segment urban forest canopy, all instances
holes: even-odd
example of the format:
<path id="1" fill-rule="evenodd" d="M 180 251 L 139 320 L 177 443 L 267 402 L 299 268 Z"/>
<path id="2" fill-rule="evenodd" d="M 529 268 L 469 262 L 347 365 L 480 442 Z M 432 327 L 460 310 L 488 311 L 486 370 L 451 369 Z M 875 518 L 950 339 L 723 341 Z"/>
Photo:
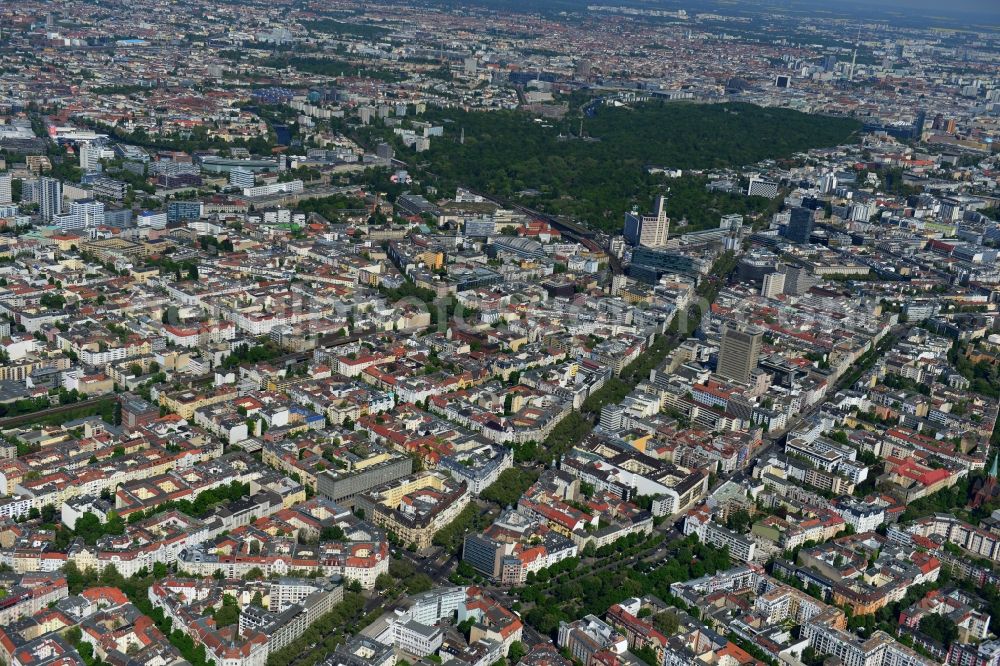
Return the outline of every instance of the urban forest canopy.
<path id="1" fill-rule="evenodd" d="M 685 169 L 705 169 L 738 167 L 763 160 L 787 158 L 800 151 L 850 142 L 861 124 L 851 119 L 806 114 L 792 110 L 735 103 L 714 105 L 679 102 L 650 102 L 631 107 L 598 106 L 595 115 L 583 119 L 583 139 L 579 138 L 580 117 L 557 121 L 543 120 L 518 111 L 484 113 L 431 109 L 423 119 L 444 124 L 446 137 L 433 142 L 421 162 L 432 179 L 446 185 L 465 185 L 500 197 L 514 197 L 526 191 L 537 191 L 523 199 L 528 205 L 550 213 L 572 215 L 593 226 L 613 230 L 620 227 L 622 214 L 635 206 L 645 208 L 664 187 L 663 176 L 647 173 L 648 166 Z"/>

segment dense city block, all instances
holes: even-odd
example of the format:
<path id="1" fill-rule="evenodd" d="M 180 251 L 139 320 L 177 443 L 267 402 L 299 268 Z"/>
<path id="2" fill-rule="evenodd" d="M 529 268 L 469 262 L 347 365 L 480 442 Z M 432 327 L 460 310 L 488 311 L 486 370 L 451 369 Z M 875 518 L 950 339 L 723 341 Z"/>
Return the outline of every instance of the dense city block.
<path id="1" fill-rule="evenodd" d="M 841 4 L 655 0 L 596 5 L 558 0 L 389 1 L 202 0 L 180 3 L 27 0 L 0 4 L 0 665 L 20 666 L 1000 666 L 1000 391 L 1000 9 L 975 0 Z"/>

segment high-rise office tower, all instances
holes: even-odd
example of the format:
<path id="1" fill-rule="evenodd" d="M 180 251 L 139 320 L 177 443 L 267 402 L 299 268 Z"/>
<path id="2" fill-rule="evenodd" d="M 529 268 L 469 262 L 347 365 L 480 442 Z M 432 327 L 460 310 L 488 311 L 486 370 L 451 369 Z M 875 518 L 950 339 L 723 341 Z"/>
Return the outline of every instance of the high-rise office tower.
<path id="1" fill-rule="evenodd" d="M 785 278 L 784 281 L 783 293 L 791 295 L 801 295 L 807 292 L 810 288 L 816 284 L 817 280 L 806 268 L 794 265 L 786 265 L 784 269 Z"/>
<path id="2" fill-rule="evenodd" d="M 917 115 L 914 124 L 913 139 L 921 140 L 926 122 L 926 110 L 921 109 Z"/>
<path id="3" fill-rule="evenodd" d="M 630 244 L 648 247 L 664 247 L 667 241 L 670 221 L 665 212 L 665 198 L 658 195 L 655 202 L 653 213 L 649 215 L 640 215 L 636 212 L 626 213 L 623 235 Z"/>
<path id="4" fill-rule="evenodd" d="M 754 329 L 742 331 L 731 325 L 727 325 L 723 332 L 717 366 L 717 375 L 743 383 L 748 383 L 751 371 L 756 368 L 761 347 L 763 333 L 759 330 Z"/>
<path id="5" fill-rule="evenodd" d="M 619 295 L 626 286 L 627 284 L 627 279 L 625 275 L 621 274 L 613 274 L 611 282 L 611 295 Z"/>
<path id="6" fill-rule="evenodd" d="M 101 148 L 89 142 L 79 144 L 79 167 L 87 173 L 92 173 L 100 170 L 100 164 Z"/>
<path id="7" fill-rule="evenodd" d="M 13 202 L 12 197 L 12 178 L 11 174 L 8 173 L 4 174 L 0 174 L 0 204 L 9 204 Z"/>
<path id="8" fill-rule="evenodd" d="M 838 181 L 836 175 L 833 173 L 823 174 L 819 180 L 819 189 L 824 195 L 834 191 L 838 185 Z"/>
<path id="9" fill-rule="evenodd" d="M 799 207 L 791 208 L 790 217 L 785 236 L 791 241 L 800 244 L 808 244 L 810 236 L 813 230 L 813 225 L 815 212 L 807 208 Z"/>
<path id="10" fill-rule="evenodd" d="M 40 199 L 39 191 L 40 189 L 38 179 L 27 179 L 22 181 L 21 203 L 39 203 Z"/>
<path id="11" fill-rule="evenodd" d="M 618 432 L 622 430 L 624 418 L 626 418 L 624 408 L 620 405 L 612 404 L 603 406 L 601 411 L 599 425 L 606 430 L 613 432 Z"/>
<path id="12" fill-rule="evenodd" d="M 60 180 L 53 178 L 43 177 L 38 180 L 38 195 L 39 211 L 43 220 L 47 222 L 52 220 L 53 216 L 60 214 L 62 211 L 62 184 Z"/>
<path id="13" fill-rule="evenodd" d="M 783 293 L 785 284 L 785 272 L 774 272 L 764 275 L 761 295 L 766 298 L 774 298 Z"/>

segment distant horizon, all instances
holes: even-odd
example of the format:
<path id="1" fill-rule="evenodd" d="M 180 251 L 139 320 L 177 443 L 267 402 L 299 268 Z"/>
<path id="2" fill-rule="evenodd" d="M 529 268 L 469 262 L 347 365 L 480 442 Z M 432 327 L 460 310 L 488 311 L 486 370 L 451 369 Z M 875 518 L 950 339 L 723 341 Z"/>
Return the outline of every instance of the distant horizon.
<path id="1" fill-rule="evenodd" d="M 826 12 L 843 16 L 848 19 L 852 13 L 857 13 L 858 19 L 875 15 L 899 12 L 910 12 L 910 18 L 946 19 L 963 20 L 972 17 L 978 17 L 985 20 L 997 22 L 1000 28 L 1000 2 L 987 3 L 982 0 L 955 0 L 944 5 L 936 0 L 882 0 L 876 4 L 863 0 L 842 0 L 834 6 L 824 0 L 754 0 L 750 2 L 746 0 L 655 0 L 648 2 L 641 0 L 634 0 L 635 4 L 662 4 L 676 6 L 689 6 L 710 5 L 715 8 L 728 7 L 735 9 L 768 6 L 790 9 L 804 9 L 813 6 Z M 913 16 L 913 12 L 918 12 L 920 16 Z"/>
<path id="2" fill-rule="evenodd" d="M 945 4 L 934 0 L 881 0 L 875 4 L 859 0 L 842 0 L 837 7 L 845 9 L 851 8 L 862 9 L 867 13 L 877 13 L 881 11 L 900 11 L 919 12 L 929 18 L 966 18 L 970 16 L 978 16 L 987 20 L 1000 22 L 1000 2 L 991 4 L 978 0 L 953 0 Z M 794 0 L 794 4 L 816 5 L 835 12 L 837 8 L 831 8 L 830 4 L 816 0 Z M 787 4 L 781 0 L 760 0 L 767 4 Z"/>
<path id="3" fill-rule="evenodd" d="M 654 8 L 660 7 L 673 10 L 684 9 L 690 12 L 706 11 L 739 14 L 753 14 L 770 7 L 797 13 L 807 12 L 812 9 L 821 10 L 824 17 L 831 15 L 846 19 L 891 21 L 904 19 L 909 26 L 923 18 L 931 28 L 944 23 L 962 23 L 951 27 L 958 29 L 966 28 L 974 30 L 986 27 L 1000 30 L 1000 2 L 987 3 L 982 0 L 955 0 L 944 5 L 936 0 L 884 0 L 875 4 L 862 0 L 843 0 L 835 5 L 819 0 L 615 0 L 614 4 L 637 7 Z M 563 11 L 584 11 L 588 3 L 574 0 L 463 0 L 427 0 L 432 4 L 444 4 L 454 6 L 500 6 L 528 11 L 558 10 Z"/>

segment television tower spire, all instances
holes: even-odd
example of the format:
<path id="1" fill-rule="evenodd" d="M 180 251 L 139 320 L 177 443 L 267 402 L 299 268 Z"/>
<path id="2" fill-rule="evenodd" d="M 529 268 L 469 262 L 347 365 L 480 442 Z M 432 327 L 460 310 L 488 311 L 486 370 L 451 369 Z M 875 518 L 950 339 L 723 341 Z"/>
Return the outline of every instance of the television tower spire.
<path id="1" fill-rule="evenodd" d="M 860 24 L 858 28 L 858 33 L 852 54 L 852 59 L 850 68 L 849 73 L 849 82 L 853 82 L 855 71 L 856 63 L 856 59 L 860 41 L 860 35 L 861 29 Z"/>

